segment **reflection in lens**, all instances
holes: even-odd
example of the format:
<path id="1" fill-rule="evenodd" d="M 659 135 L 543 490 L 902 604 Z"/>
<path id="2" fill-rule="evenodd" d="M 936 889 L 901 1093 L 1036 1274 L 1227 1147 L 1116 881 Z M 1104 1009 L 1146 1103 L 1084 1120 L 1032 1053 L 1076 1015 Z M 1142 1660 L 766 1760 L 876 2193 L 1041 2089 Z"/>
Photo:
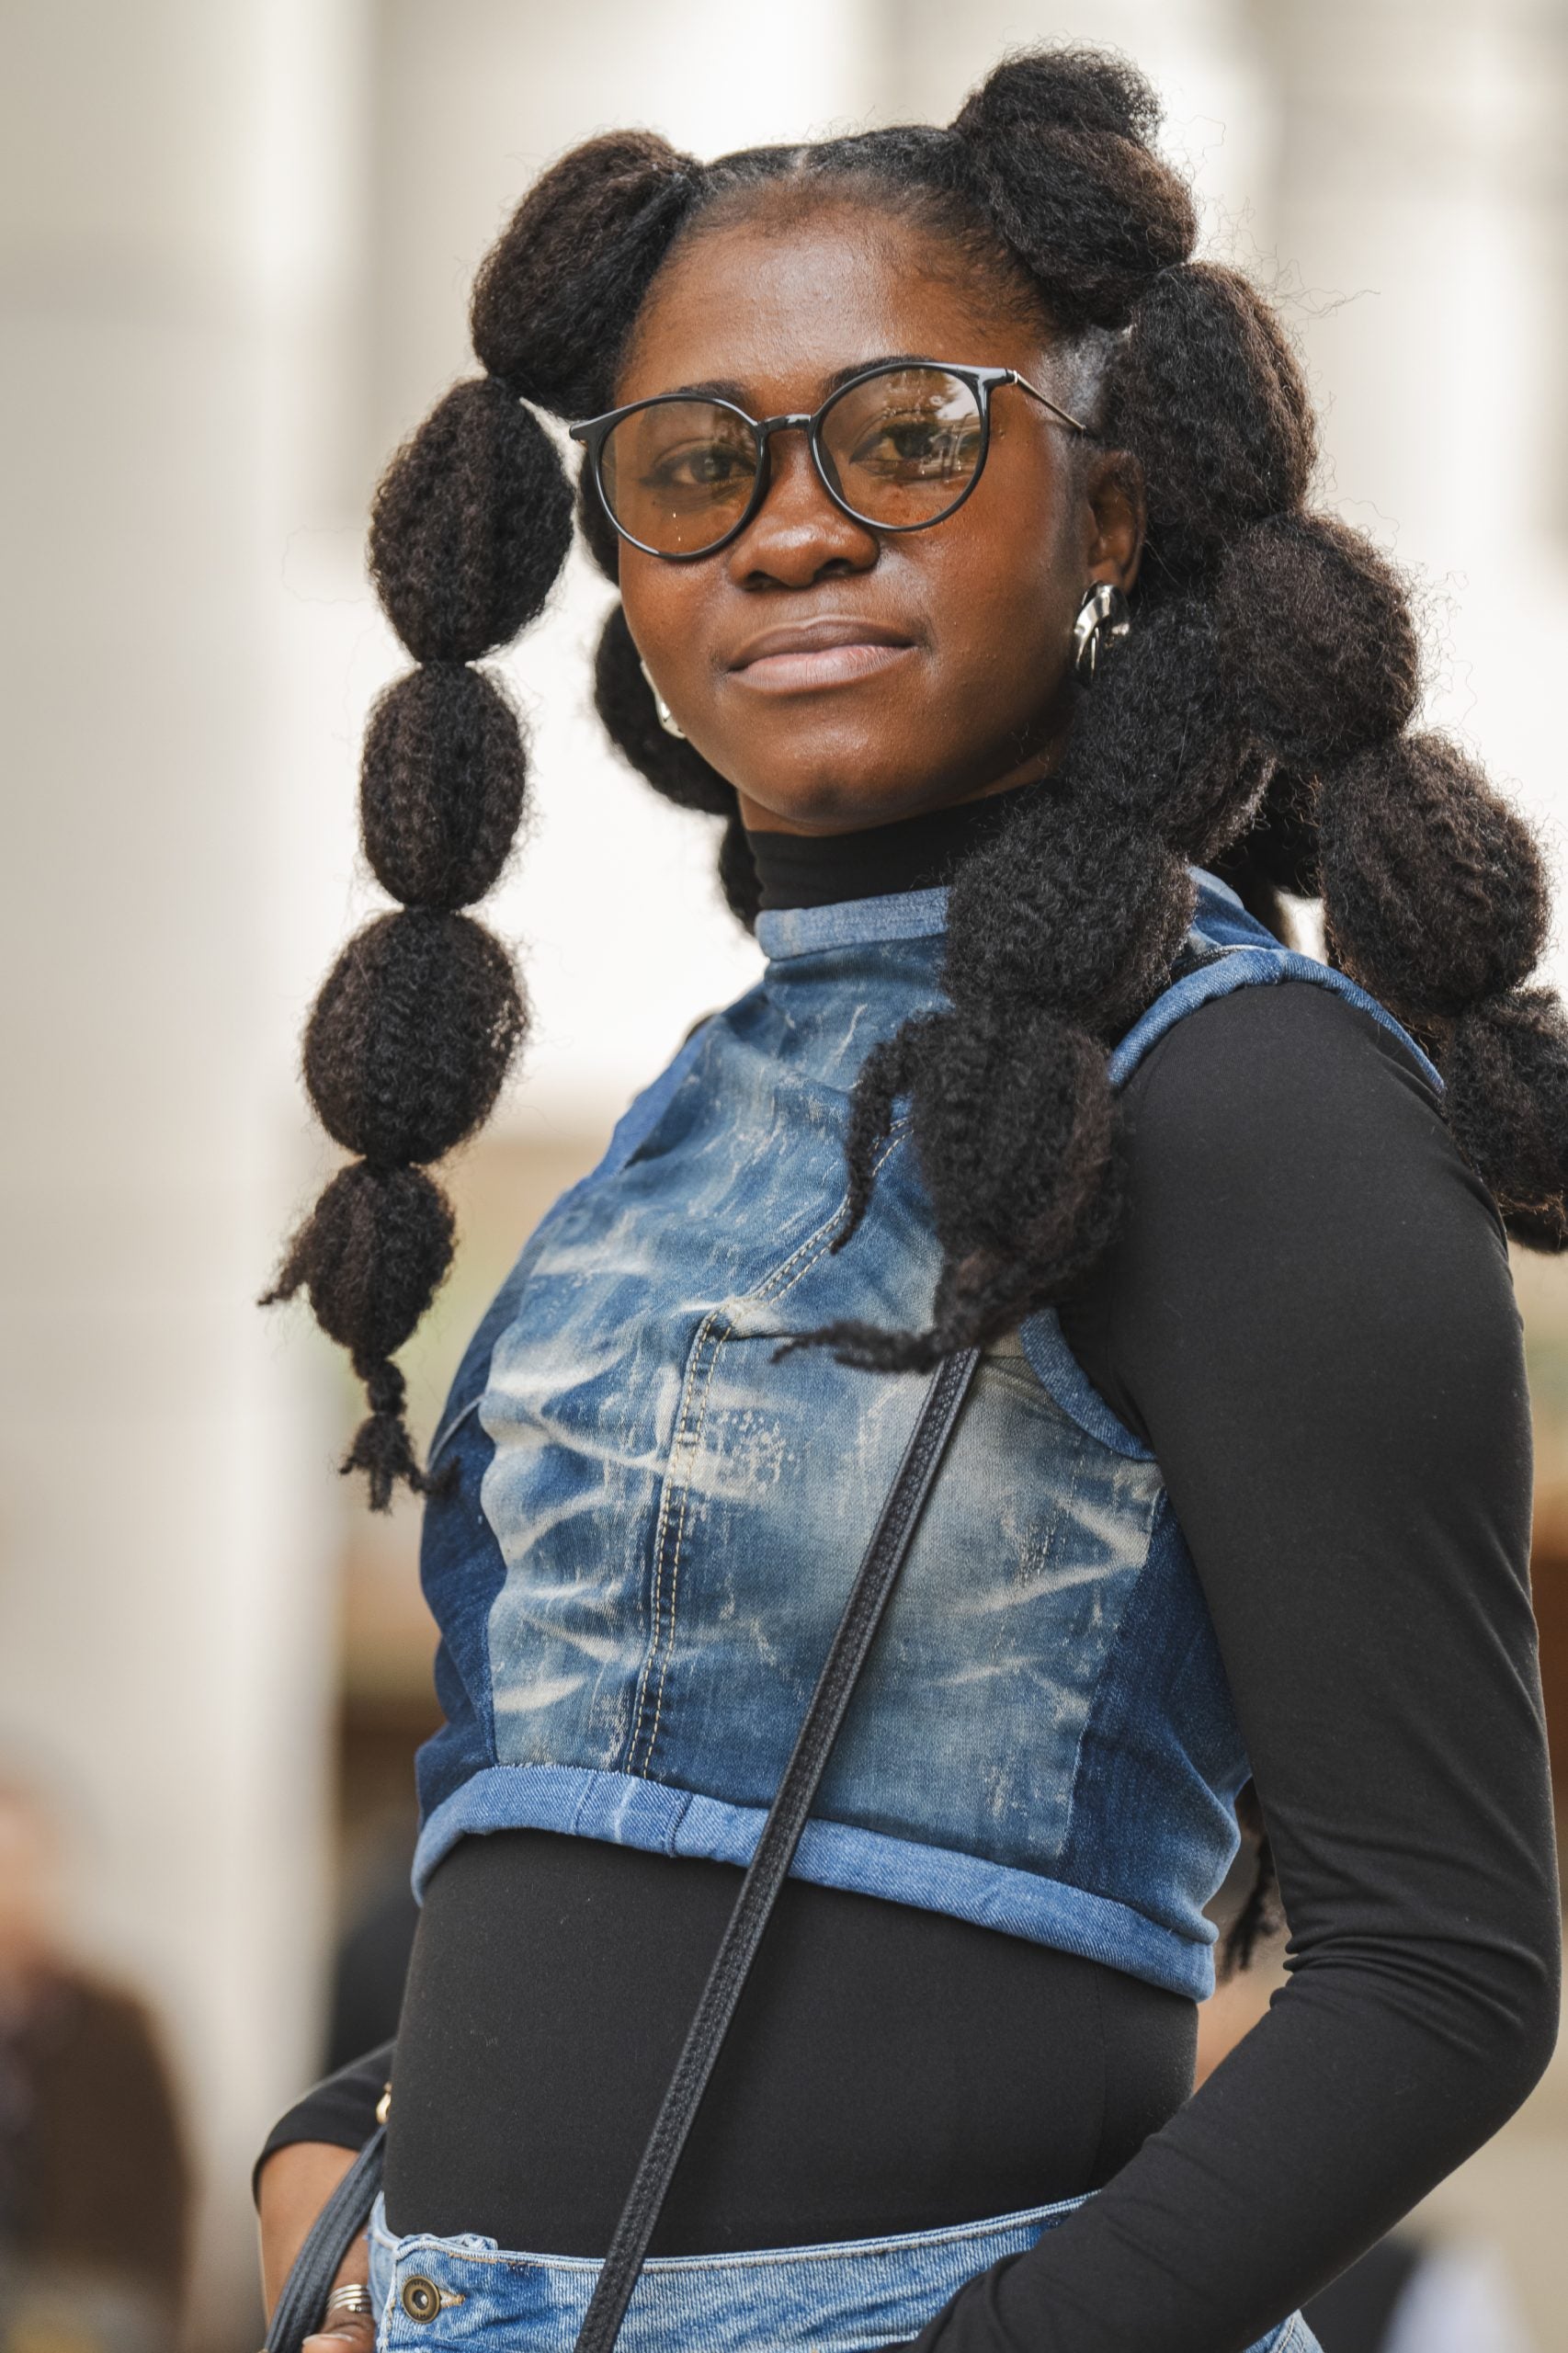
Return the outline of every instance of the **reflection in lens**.
<path id="1" fill-rule="evenodd" d="M 935 367 L 894 369 L 849 386 L 824 418 L 821 450 L 833 485 L 849 506 L 867 519 L 893 529 L 934 521 L 958 503 L 973 481 L 980 460 L 983 427 L 976 396 L 962 380 Z"/>
<path id="2" fill-rule="evenodd" d="M 738 413 L 720 403 L 686 398 L 653 402 L 631 412 L 608 435 L 600 455 L 600 474 L 610 510 L 629 536 L 661 553 L 694 554 L 712 545 L 735 526 L 752 494 L 757 472 L 757 443 L 750 424 Z"/>

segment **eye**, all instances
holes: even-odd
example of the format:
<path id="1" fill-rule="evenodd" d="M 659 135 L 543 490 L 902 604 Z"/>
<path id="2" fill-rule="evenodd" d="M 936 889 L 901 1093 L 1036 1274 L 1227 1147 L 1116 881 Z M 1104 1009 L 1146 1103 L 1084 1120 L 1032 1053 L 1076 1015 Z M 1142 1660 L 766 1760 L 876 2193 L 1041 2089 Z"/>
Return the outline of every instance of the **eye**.
<path id="1" fill-rule="evenodd" d="M 756 442 L 744 419 L 712 403 L 695 400 L 657 401 L 631 411 L 613 428 L 601 451 L 600 478 L 614 514 L 636 530 L 652 531 L 653 510 L 668 517 L 738 509 L 749 496 L 756 475 Z"/>
<path id="2" fill-rule="evenodd" d="M 756 468 L 752 452 L 737 444 L 708 438 L 696 438 L 686 444 L 662 451 L 656 463 L 642 477 L 643 485 L 650 489 L 727 489 L 743 481 L 749 483 Z"/>
<path id="3" fill-rule="evenodd" d="M 956 418 L 933 409 L 888 412 L 869 422 L 856 438 L 849 453 L 850 463 L 858 471 L 898 482 L 961 479 L 973 471 L 980 447 L 980 422 L 977 416 Z"/>

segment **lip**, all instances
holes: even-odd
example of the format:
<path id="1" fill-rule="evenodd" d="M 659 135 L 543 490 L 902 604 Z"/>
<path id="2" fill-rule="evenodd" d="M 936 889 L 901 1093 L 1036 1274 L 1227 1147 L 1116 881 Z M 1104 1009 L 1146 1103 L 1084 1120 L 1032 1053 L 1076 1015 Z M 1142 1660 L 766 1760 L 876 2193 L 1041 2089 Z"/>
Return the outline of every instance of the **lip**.
<path id="1" fill-rule="evenodd" d="M 730 665 L 731 675 L 748 688 L 770 692 L 808 690 L 846 684 L 887 670 L 914 649 L 908 634 L 870 620 L 845 616 L 782 625 L 762 631 L 744 642 Z"/>

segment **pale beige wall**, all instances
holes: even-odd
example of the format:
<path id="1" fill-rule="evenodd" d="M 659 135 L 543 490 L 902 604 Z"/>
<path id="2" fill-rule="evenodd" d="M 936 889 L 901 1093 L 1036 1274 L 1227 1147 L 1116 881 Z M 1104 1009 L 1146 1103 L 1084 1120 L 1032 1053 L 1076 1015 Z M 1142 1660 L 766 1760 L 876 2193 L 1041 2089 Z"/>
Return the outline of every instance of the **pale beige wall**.
<path id="1" fill-rule="evenodd" d="M 10 0 L 0 77 L 0 508 L 5 514 L 3 979 L 0 1069 L 0 1748 L 58 1791 L 84 1831 L 78 1927 L 89 1952 L 152 1995 L 175 2051 L 207 2180 L 199 2307 L 203 2326 L 233 2335 L 252 2289 L 243 2179 L 258 2126 L 312 2046 L 318 1994 L 331 1560 L 312 1371 L 254 1311 L 293 1190 L 289 891 L 290 798 L 281 762 L 287 633 L 277 584 L 303 442 L 319 445 L 322 389 L 342 372 L 331 324 L 343 268 L 356 65 L 351 12 L 327 0 L 143 0 L 133 9 L 74 0 Z"/>

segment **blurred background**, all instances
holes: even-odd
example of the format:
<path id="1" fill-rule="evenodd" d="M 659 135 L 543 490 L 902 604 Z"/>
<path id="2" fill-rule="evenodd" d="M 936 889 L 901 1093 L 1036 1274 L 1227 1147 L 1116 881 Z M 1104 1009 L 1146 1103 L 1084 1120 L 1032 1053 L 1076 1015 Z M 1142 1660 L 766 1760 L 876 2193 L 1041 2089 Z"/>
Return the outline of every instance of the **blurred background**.
<path id="1" fill-rule="evenodd" d="M 400 662 L 362 571 L 364 509 L 379 465 L 466 360 L 465 297 L 475 263 L 540 165 L 594 130 L 645 122 L 699 153 L 912 116 L 943 119 L 1007 44 L 1055 35 L 1121 45 L 1154 75 L 1203 199 L 1208 250 L 1255 270 L 1283 301 L 1325 414 L 1324 500 L 1419 573 L 1433 653 L 1429 718 L 1457 729 L 1562 851 L 1561 676 L 1567 609 L 1568 0 L 799 0 L 786 12 L 691 0 L 0 0 L 0 289 L 4 549 L 0 1308 L 0 2290 L 10 2225 L 46 2177 L 40 2136 L 71 2113 L 119 2118 L 139 2162 L 76 2203 L 143 2214 L 131 2254 L 58 2223 L 92 2279 L 130 2281 L 118 2306 L 5 2307 L 27 2353 L 169 2342 L 179 2279 L 191 2348 L 242 2353 L 259 2340 L 247 2172 L 270 2118 L 392 1995 L 411 1821 L 410 1753 L 434 1721 L 413 1513 L 372 1521 L 334 1473 L 354 1399 L 304 1313 L 260 1315 L 252 1303 L 326 1164 L 296 1085 L 296 1032 L 324 963 L 376 898 L 356 859 L 353 793 L 364 710 Z M 757 958 L 718 902 L 708 821 L 673 812 L 611 760 L 588 710 L 587 656 L 608 591 L 577 563 L 548 618 L 505 664 L 533 722 L 532 833 L 494 913 L 522 950 L 536 1012 L 532 1053 L 494 1130 L 457 1169 L 462 1252 L 409 1371 L 425 1427 L 479 1310 L 544 1205 L 597 1156 L 609 1123 L 699 1015 L 748 983 Z M 1490 2267 L 1495 2318 L 1471 2347 L 1568 2348 L 1568 2073 L 1562 2063 L 1520 2117 L 1434 2200 L 1423 2227 Z M 1519 1265 L 1539 1416 L 1537 1583 L 1558 1755 L 1568 1764 L 1568 1267 Z M 41 1974 L 55 1990 L 41 2027 L 11 1995 Z"/>

